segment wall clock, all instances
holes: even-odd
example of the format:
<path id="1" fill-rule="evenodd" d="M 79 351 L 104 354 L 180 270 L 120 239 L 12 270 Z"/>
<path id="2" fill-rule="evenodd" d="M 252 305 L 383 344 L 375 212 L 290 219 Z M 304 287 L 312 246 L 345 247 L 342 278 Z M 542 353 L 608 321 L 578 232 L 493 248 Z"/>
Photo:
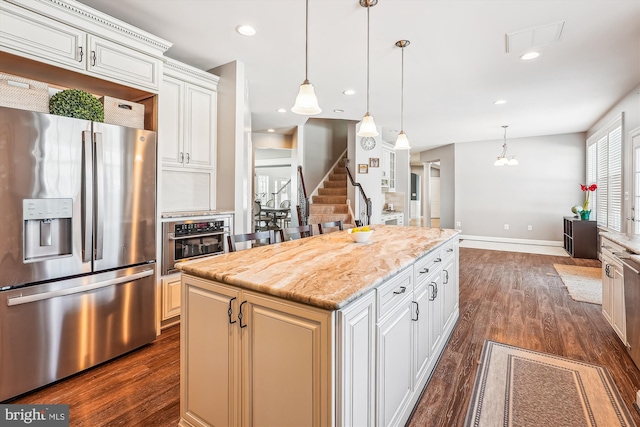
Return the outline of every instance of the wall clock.
<path id="1" fill-rule="evenodd" d="M 375 138 L 371 137 L 363 137 L 360 142 L 361 145 L 364 150 L 372 150 L 376 145 L 376 143 Z"/>

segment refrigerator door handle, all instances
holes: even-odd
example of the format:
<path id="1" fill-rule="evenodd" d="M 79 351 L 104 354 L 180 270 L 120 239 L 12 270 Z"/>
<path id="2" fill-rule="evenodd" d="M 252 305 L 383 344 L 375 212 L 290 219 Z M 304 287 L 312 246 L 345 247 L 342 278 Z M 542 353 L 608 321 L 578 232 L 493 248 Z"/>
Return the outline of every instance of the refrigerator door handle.
<path id="1" fill-rule="evenodd" d="M 96 171 L 95 182 L 95 216 L 96 228 L 95 233 L 96 237 L 95 250 L 95 259 L 100 261 L 103 257 L 104 235 L 104 220 L 103 213 L 105 208 L 104 201 L 105 194 L 104 179 L 103 148 L 102 134 L 98 132 L 94 133 L 95 149 L 95 167 Z"/>
<path id="2" fill-rule="evenodd" d="M 82 215 L 82 261 L 86 263 L 91 261 L 92 257 L 92 233 L 93 201 L 93 155 L 91 131 L 83 131 L 83 151 L 82 174 L 83 178 L 82 187 L 82 201 L 81 205 Z"/>
<path id="3" fill-rule="evenodd" d="M 7 298 L 7 306 L 13 306 L 35 302 L 53 298 L 63 296 L 86 292 L 97 289 L 129 282 L 153 275 L 155 270 L 151 269 L 129 275 L 107 280 L 97 282 L 90 285 L 85 285 L 37 294 L 24 296 L 20 296 L 11 298 Z"/>

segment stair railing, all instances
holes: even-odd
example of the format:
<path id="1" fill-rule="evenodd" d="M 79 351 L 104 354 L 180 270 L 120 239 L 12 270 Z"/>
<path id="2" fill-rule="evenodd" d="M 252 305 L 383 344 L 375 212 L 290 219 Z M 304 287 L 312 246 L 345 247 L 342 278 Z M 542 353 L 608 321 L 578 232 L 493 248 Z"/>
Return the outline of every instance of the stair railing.
<path id="1" fill-rule="evenodd" d="M 298 221 L 299 225 L 308 225 L 309 209 L 309 199 L 308 199 L 302 170 L 302 166 L 297 166 L 298 174 L 297 172 L 298 182 L 298 202 L 296 207 L 298 216 Z"/>
<path id="2" fill-rule="evenodd" d="M 279 206 L 282 201 L 282 198 L 281 193 L 285 190 L 287 190 L 287 194 L 290 195 L 290 191 L 291 179 L 289 179 L 286 183 L 281 186 L 281 188 L 276 191 L 271 193 L 272 195 L 272 199 L 274 200 L 275 204 L 274 206 Z M 290 196 L 287 198 L 290 199 Z"/>
<path id="3" fill-rule="evenodd" d="M 352 176 L 348 166 L 348 159 L 345 159 L 345 168 L 351 185 L 357 189 L 356 193 L 358 194 L 359 199 L 358 208 L 359 214 L 359 218 L 355 220 L 356 226 L 360 226 L 369 225 L 370 223 L 372 208 L 372 203 L 371 199 L 367 197 L 365 192 L 360 183 L 355 182 Z"/>

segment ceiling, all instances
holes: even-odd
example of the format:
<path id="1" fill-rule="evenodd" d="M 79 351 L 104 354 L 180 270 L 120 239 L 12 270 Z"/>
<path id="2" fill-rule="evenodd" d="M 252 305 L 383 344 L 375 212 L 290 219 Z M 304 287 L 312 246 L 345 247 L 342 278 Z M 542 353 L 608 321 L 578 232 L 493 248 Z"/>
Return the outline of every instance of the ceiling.
<path id="1" fill-rule="evenodd" d="M 410 40 L 404 59 L 404 129 L 412 146 L 412 153 L 450 143 L 502 139 L 502 125 L 508 125 L 508 138 L 567 133 L 586 131 L 615 103 L 640 83 L 640 0 L 492 0 L 380 0 L 370 11 L 370 110 L 386 141 L 394 141 L 400 127 L 401 87 L 401 49 L 394 45 L 400 39 Z M 174 43 L 165 55 L 205 70 L 236 60 L 246 64 L 253 132 L 263 132 L 270 128 L 285 134 L 308 118 L 289 112 L 305 74 L 305 0 L 81 0 L 81 2 Z M 309 79 L 314 86 L 323 112 L 316 117 L 359 121 L 366 110 L 366 53 L 367 11 L 355 0 L 309 0 Z M 560 41 L 534 41 L 541 56 L 529 62 L 518 57 L 527 50 L 528 37 L 519 37 L 509 53 L 505 51 L 505 35 L 564 21 Z M 239 24 L 249 24 L 258 31 L 254 37 L 240 36 L 234 29 Z M 356 95 L 343 95 L 345 89 L 355 89 Z M 508 101 L 502 105 L 493 105 L 498 98 Z M 277 113 L 277 108 L 287 108 L 287 113 Z"/>

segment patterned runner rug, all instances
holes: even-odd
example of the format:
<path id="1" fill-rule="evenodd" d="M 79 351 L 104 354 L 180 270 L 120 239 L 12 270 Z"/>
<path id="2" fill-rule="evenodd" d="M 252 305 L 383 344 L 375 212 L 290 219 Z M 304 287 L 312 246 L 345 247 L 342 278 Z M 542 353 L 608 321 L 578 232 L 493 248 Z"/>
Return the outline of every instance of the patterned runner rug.
<path id="1" fill-rule="evenodd" d="M 515 347 L 485 339 L 481 357 L 481 365 L 477 373 L 473 392 L 466 418 L 465 426 L 483 427 L 494 426 L 542 427 L 615 426 L 635 427 L 635 424 L 610 375 L 605 368 L 556 356 Z"/>

